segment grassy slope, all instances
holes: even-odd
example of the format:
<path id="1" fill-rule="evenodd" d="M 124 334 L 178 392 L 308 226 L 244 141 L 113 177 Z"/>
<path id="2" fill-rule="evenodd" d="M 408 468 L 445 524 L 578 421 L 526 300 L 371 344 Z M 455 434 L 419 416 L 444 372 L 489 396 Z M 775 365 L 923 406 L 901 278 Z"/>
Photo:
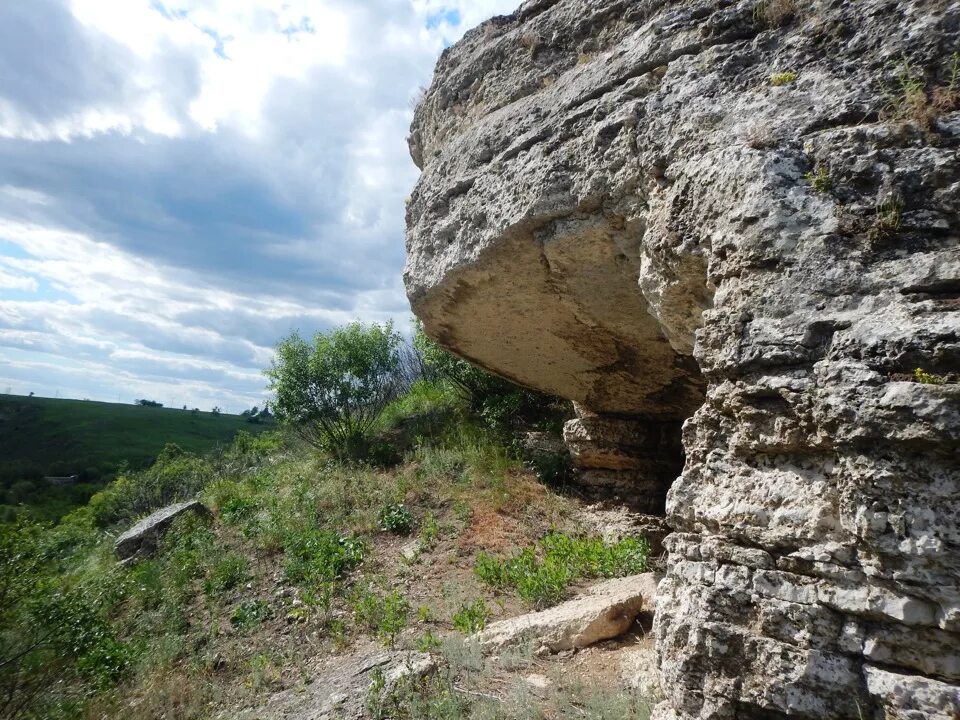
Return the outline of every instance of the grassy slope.
<path id="1" fill-rule="evenodd" d="M 450 665 L 458 667 L 462 632 L 542 604 L 525 601 L 511 582 L 492 586 L 475 571 L 482 554 L 502 559 L 534 544 L 551 530 L 578 533 L 577 502 L 555 494 L 489 435 L 452 423 L 444 437 L 426 437 L 397 467 L 387 470 L 338 464 L 295 445 L 266 452 L 229 450 L 216 465 L 193 460 L 207 475 L 200 497 L 213 512 L 207 521 L 186 517 L 172 531 L 155 557 L 119 568 L 112 554 L 113 537 L 137 515 L 103 524 L 92 521 L 103 514 L 104 498 L 127 496 L 138 486 L 155 487 L 150 470 L 131 483 L 111 485 L 96 501 L 55 530 L 38 535 L 38 550 L 25 556 L 53 558 L 46 572 L 74 589 L 109 626 L 100 633 L 87 632 L 95 623 L 85 612 L 69 624 L 98 639 L 81 659 L 52 650 L 43 662 L 65 679 L 55 694 L 41 692 L 37 718 L 190 718 L 239 717 L 241 708 L 259 708 L 274 691 L 305 687 L 319 658 L 377 651 L 383 644 L 409 650 L 440 649 Z M 441 712 L 391 714 L 386 698 L 380 717 L 419 717 L 442 720 L 476 717 L 528 718 L 542 716 L 500 707 L 469 709 L 470 703 L 490 693 L 497 676 L 460 667 L 455 686 L 424 689 L 441 697 L 404 697 L 400 702 L 437 704 Z M 340 545 L 322 542 L 327 533 L 361 542 L 361 560 L 324 575 Z M 401 502 L 411 525 L 399 533 L 385 531 L 383 510 Z M 570 593 L 583 578 L 576 572 L 564 578 L 559 594 L 547 592 L 547 605 Z M 618 706 L 590 717 L 638 720 L 643 716 Z M 479 608 L 468 629 L 461 620 L 467 608 Z M 543 716 L 579 720 L 582 716 L 560 711 Z M 563 557 L 555 566 L 568 569 L 577 558 Z M 553 581 L 548 573 L 535 578 L 537 588 Z M 633 703 L 614 687 L 610 698 Z M 401 550 L 413 544 L 416 557 L 405 558 Z M 10 627 L 30 627 L 14 615 Z"/>
<path id="2" fill-rule="evenodd" d="M 34 464 L 46 470 L 56 467 L 58 472 L 78 472 L 105 464 L 114 465 L 125 460 L 135 467 L 140 467 L 150 462 L 167 443 L 174 443 L 191 452 L 207 452 L 218 444 L 230 442 L 239 429 L 257 432 L 263 426 L 246 423 L 240 416 L 202 412 L 195 414 L 179 409 L 142 407 L 124 404 L 0 395 L 0 465 Z"/>

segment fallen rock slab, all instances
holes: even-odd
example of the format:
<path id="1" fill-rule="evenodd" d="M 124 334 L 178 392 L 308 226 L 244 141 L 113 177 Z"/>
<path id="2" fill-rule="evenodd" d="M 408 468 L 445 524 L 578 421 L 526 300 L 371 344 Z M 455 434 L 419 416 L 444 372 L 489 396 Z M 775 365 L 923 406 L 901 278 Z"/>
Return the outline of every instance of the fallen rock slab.
<path id="1" fill-rule="evenodd" d="M 142 520 L 117 538 L 114 549 L 116 554 L 121 561 L 127 561 L 153 552 L 161 539 L 175 519 L 189 512 L 197 512 L 205 515 L 208 511 L 202 503 L 196 500 L 192 500 L 167 506 L 153 513 Z"/>
<path id="2" fill-rule="evenodd" d="M 264 707 L 237 715 L 234 711 L 228 716 L 233 720 L 324 720 L 335 718 L 339 720 L 359 720 L 365 716 L 365 704 L 372 699 L 371 692 L 375 677 L 383 680 L 378 692 L 381 699 L 386 698 L 403 678 L 417 678 L 431 673 L 437 666 L 429 654 L 389 651 L 372 654 L 330 658 L 317 671 L 309 685 L 301 688 L 293 688 L 273 695 Z"/>
<path id="3" fill-rule="evenodd" d="M 493 624 L 472 637 L 486 653 L 528 643 L 553 653 L 588 646 L 600 641 L 617 637 L 625 633 L 642 610 L 653 610 L 658 580 L 653 572 L 615 579 L 598 584 L 579 597 L 546 610 L 504 620 Z"/>

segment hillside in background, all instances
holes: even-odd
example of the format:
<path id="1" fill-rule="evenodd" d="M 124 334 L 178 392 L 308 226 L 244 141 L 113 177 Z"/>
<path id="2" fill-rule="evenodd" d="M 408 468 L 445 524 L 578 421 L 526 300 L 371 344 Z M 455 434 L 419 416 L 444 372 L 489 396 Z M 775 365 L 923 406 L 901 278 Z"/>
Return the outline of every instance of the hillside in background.
<path id="1" fill-rule="evenodd" d="M 205 453 L 222 444 L 229 444 L 240 429 L 255 433 L 269 426 L 249 423 L 241 416 L 188 410 L 88 401 L 0 395 L 0 485 L 4 495 L 0 500 L 8 506 L 42 506 L 44 516 L 54 518 L 73 505 L 85 502 L 89 495 L 125 461 L 132 469 L 149 466 L 166 444 L 173 443 L 190 452 Z M 80 475 L 80 484 L 54 489 L 42 480 L 44 476 L 67 476 Z"/>

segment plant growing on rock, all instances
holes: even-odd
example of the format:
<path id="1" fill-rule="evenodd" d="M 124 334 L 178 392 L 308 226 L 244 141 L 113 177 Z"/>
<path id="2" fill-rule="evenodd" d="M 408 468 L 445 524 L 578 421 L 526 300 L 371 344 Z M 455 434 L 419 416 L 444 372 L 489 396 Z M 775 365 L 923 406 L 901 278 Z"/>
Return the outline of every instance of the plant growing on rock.
<path id="1" fill-rule="evenodd" d="M 832 180 L 826 167 L 820 165 L 813 171 L 806 173 L 804 177 L 814 190 L 819 193 L 824 193 L 829 191 L 833 187 Z"/>
<path id="2" fill-rule="evenodd" d="M 786 25 L 793 20 L 796 14 L 796 5 L 795 0 L 759 0 L 754 7 L 753 17 L 755 21 L 763 25 L 774 27 L 780 27 Z"/>
<path id="3" fill-rule="evenodd" d="M 943 376 L 928 372 L 917 366 L 914 371 L 913 375 L 916 382 L 923 384 L 936 385 L 942 385 L 946 383 L 946 379 Z"/>
<path id="4" fill-rule="evenodd" d="M 774 86 L 781 86 L 793 83 L 798 77 L 796 72 L 790 71 L 784 71 L 771 74 L 770 79 L 770 84 Z"/>
<path id="5" fill-rule="evenodd" d="M 902 222 L 903 202 L 897 197 L 889 197 L 879 202 L 876 207 L 873 224 L 868 230 L 868 237 L 872 243 L 886 239 L 900 229 Z"/>

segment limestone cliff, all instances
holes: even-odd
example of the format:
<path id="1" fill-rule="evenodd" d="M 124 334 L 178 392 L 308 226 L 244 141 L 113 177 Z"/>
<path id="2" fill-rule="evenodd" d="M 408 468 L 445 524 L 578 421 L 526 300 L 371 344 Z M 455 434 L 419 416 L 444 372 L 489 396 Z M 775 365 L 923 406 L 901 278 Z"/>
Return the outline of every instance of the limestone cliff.
<path id="1" fill-rule="evenodd" d="M 587 483 L 633 494 L 645 512 L 664 511 L 673 532 L 656 614 L 663 701 L 660 718 L 960 718 L 960 442 L 960 142 L 960 4 L 954 1 L 808 0 L 713 1 L 535 0 L 482 25 L 444 53 L 410 131 L 410 152 L 423 172 L 408 207 L 407 293 L 428 332 L 462 355 L 513 380 L 573 399 L 581 416 L 565 433 Z"/>

